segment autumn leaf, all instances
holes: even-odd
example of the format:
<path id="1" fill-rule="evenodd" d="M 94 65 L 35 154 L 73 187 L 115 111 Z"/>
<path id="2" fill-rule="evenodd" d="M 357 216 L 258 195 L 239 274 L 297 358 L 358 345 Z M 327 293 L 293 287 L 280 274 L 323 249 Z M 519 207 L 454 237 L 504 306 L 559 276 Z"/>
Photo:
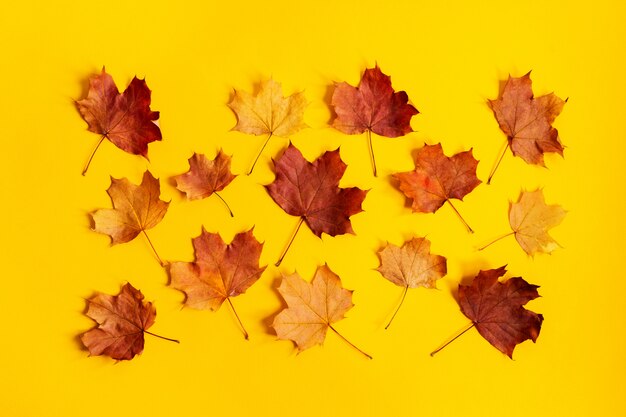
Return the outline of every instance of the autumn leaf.
<path id="1" fill-rule="evenodd" d="M 164 265 L 147 234 L 146 230 L 154 227 L 161 221 L 167 211 L 169 203 L 159 199 L 160 184 L 158 179 L 154 178 L 150 172 L 146 170 L 140 185 L 131 184 L 126 178 L 119 179 L 111 178 L 111 185 L 107 191 L 113 203 L 113 209 L 100 209 L 91 215 L 95 225 L 93 230 L 110 236 L 112 245 L 129 242 L 142 232 L 145 236 L 160 264 Z"/>
<path id="2" fill-rule="evenodd" d="M 526 310 L 523 306 L 529 301 L 539 297 L 537 290 L 538 286 L 530 284 L 520 277 L 511 278 L 502 283 L 497 280 L 506 273 L 505 266 L 496 269 L 480 271 L 469 286 L 460 285 L 458 293 L 459 304 L 464 315 L 472 321 L 472 325 L 430 355 L 433 355 L 471 328 L 476 327 L 481 336 L 499 350 L 511 358 L 515 347 L 524 341 L 529 339 L 535 342 L 539 335 L 543 319 L 542 315 Z"/>
<path id="3" fill-rule="evenodd" d="M 81 336 L 81 341 L 92 356 L 105 355 L 117 360 L 130 360 L 136 355 L 142 353 L 144 346 L 144 333 L 178 343 L 180 341 L 163 337 L 147 331 L 154 323 L 156 315 L 156 310 L 151 302 L 144 302 L 144 295 L 127 282 L 122 288 L 119 294 L 114 296 L 99 293 L 87 300 L 88 308 L 85 314 L 96 322 L 98 326 L 88 331 Z"/>
<path id="4" fill-rule="evenodd" d="M 265 187 L 273 200 L 288 214 L 301 217 L 295 233 L 276 265 L 280 264 L 303 222 L 307 224 L 313 233 L 319 237 L 324 233 L 334 236 L 353 232 L 349 217 L 362 211 L 361 204 L 367 192 L 356 187 L 348 188 L 339 188 L 339 182 L 343 175 L 347 166 L 341 159 L 338 150 L 326 152 L 312 163 L 308 162 L 296 147 L 291 144 L 284 153 L 275 163 L 276 176 L 275 181 Z"/>
<path id="5" fill-rule="evenodd" d="M 493 111 L 501 129 L 507 136 L 507 146 L 494 167 L 487 182 L 489 184 L 507 149 L 510 148 L 514 156 L 518 156 L 528 163 L 544 166 L 543 154 L 547 152 L 554 152 L 563 155 L 563 147 L 559 139 L 558 130 L 551 126 L 555 119 L 561 112 L 567 100 L 563 100 L 552 93 L 535 98 L 533 94 L 530 73 L 518 78 L 509 76 L 500 98 L 488 101 L 490 107 Z"/>
<path id="6" fill-rule="evenodd" d="M 240 325 L 247 340 L 248 334 L 238 316 L 230 299 L 243 293 L 260 278 L 266 267 L 259 267 L 259 260 L 263 245 L 256 240 L 251 230 L 237 234 L 229 245 L 225 244 L 219 234 L 207 232 L 203 227 L 201 234 L 192 240 L 196 257 L 195 262 L 175 262 L 171 264 L 170 269 L 171 282 L 170 286 L 185 293 L 186 298 L 184 304 L 195 309 L 203 309 L 218 310 L 224 301 L 228 302 Z"/>
<path id="7" fill-rule="evenodd" d="M 217 192 L 225 188 L 236 176 L 231 173 L 230 166 L 231 157 L 225 154 L 220 150 L 214 160 L 209 160 L 205 155 L 194 153 L 192 157 L 188 160 L 190 168 L 186 173 L 174 177 L 177 189 L 186 194 L 189 200 L 203 199 L 215 194 L 227 207 L 232 218 L 233 216 L 232 211 L 227 203 Z"/>
<path id="8" fill-rule="evenodd" d="M 511 204 L 509 212 L 509 221 L 513 231 L 498 238 L 478 250 L 482 250 L 494 243 L 508 236 L 514 235 L 517 241 L 522 248 L 528 255 L 532 256 L 537 253 L 550 253 L 561 246 L 548 234 L 548 230 L 560 224 L 566 215 L 566 211 L 560 205 L 546 205 L 542 190 L 539 189 L 531 192 L 523 191 L 520 195 L 519 202 Z"/>
<path id="9" fill-rule="evenodd" d="M 394 178 L 399 181 L 399 187 L 406 197 L 412 200 L 412 208 L 413 212 L 434 213 L 446 202 L 450 205 L 467 228 L 469 232 L 474 232 L 461 216 L 450 200 L 454 198 L 461 200 L 477 186 L 482 182 L 475 176 L 478 162 L 472 155 L 472 150 L 458 153 L 451 157 L 444 155 L 441 144 L 427 145 L 416 151 L 414 158 L 415 170 L 401 173 L 393 174 Z"/>
<path id="10" fill-rule="evenodd" d="M 408 95 L 403 91 L 395 92 L 391 85 L 391 78 L 381 72 L 380 67 L 376 66 L 374 68 L 366 69 L 357 88 L 344 82 L 337 84 L 334 90 L 331 101 L 336 117 L 331 125 L 342 132 L 350 135 L 361 134 L 367 131 L 369 147 L 374 176 L 377 176 L 376 166 L 372 144 L 371 132 L 390 138 L 402 136 L 413 131 L 410 125 L 410 121 L 413 116 L 419 113 L 417 109 L 408 103 Z"/>
<path id="11" fill-rule="evenodd" d="M 83 171 L 84 176 L 94 155 L 100 145 L 105 138 L 121 149 L 129 153 L 143 156 L 147 158 L 148 144 L 162 139 L 161 132 L 155 121 L 159 118 L 159 112 L 150 110 L 151 96 L 151 90 L 147 87 L 146 82 L 135 77 L 124 92 L 120 94 L 112 78 L 103 68 L 101 74 L 90 77 L 90 87 L 86 98 L 75 102 L 78 110 L 88 125 L 88 130 L 102 136 L 91 155 Z"/>
<path id="12" fill-rule="evenodd" d="M 281 84 L 271 79 L 262 83 L 257 94 L 254 95 L 236 90 L 233 99 L 228 106 L 234 111 L 237 117 L 237 123 L 233 130 L 255 135 L 268 135 L 248 174 L 251 174 L 258 159 L 272 136 L 287 137 L 307 127 L 303 119 L 305 109 L 308 104 L 302 92 L 295 93 L 287 97 L 283 96 Z"/>
<path id="13" fill-rule="evenodd" d="M 436 288 L 436 281 L 446 275 L 447 271 L 446 257 L 430 254 L 430 241 L 425 238 L 416 237 L 406 242 L 400 247 L 388 243 L 383 249 L 379 251 L 380 265 L 377 270 L 387 279 L 396 285 L 404 287 L 404 289 L 401 301 L 385 329 L 389 327 L 403 303 L 409 288 L 416 288 L 420 287 L 431 288 Z"/>
<path id="14" fill-rule="evenodd" d="M 323 344 L 328 328 L 351 346 L 367 357 L 371 359 L 371 356 L 361 350 L 340 334 L 332 325 L 345 317 L 345 313 L 353 307 L 352 298 L 352 291 L 343 288 L 340 278 L 325 265 L 318 267 L 314 277 L 309 284 L 296 273 L 283 277 L 278 290 L 288 306 L 275 317 L 272 326 L 281 340 L 292 340 L 297 346 L 300 351 L 307 349 L 318 344 Z"/>

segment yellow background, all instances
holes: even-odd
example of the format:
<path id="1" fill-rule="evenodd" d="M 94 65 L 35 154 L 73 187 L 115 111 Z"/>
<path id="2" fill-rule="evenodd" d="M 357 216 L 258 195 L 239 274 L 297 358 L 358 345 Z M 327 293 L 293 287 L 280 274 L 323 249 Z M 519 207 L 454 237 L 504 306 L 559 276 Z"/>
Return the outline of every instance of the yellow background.
<path id="1" fill-rule="evenodd" d="M 0 293 L 0 414 L 7 416 L 213 415 L 300 416 L 496 416 L 618 416 L 626 414 L 624 268 L 626 127 L 624 123 L 626 11 L 622 2 L 529 1 L 525 2 L 375 1 L 311 2 L 269 1 L 13 2 L 4 6 L 0 16 L 0 140 L 1 216 L 3 283 Z M 226 105 L 234 88 L 249 91 L 269 76 L 282 83 L 287 94 L 303 90 L 311 103 L 304 117 L 311 127 L 290 138 L 309 160 L 339 146 L 348 168 L 341 185 L 370 189 L 362 212 L 351 219 L 357 235 L 319 239 L 303 227 L 280 269 L 273 266 L 298 221 L 277 207 L 262 187 L 273 179 L 270 159 L 287 146 L 287 138 L 273 138 L 252 177 L 241 175 L 222 193 L 237 214 L 232 220 L 216 197 L 189 203 L 171 186 L 170 178 L 187 170 L 187 159 L 195 150 L 213 157 L 220 147 L 233 156 L 233 172 L 244 174 L 264 139 L 230 131 L 236 118 Z M 148 232 L 163 259 L 192 261 L 191 238 L 199 234 L 201 225 L 230 241 L 234 234 L 254 226 L 257 238 L 265 242 L 261 263 L 269 265 L 261 280 L 233 302 L 252 337 L 246 342 L 227 307 L 215 313 L 181 308 L 182 294 L 166 287 L 168 276 L 155 260 L 144 238 L 110 248 L 107 237 L 90 231 L 88 212 L 111 205 L 106 192 L 110 175 L 138 182 L 147 167 L 162 181 L 162 198 L 173 201 L 162 223 Z M 412 168 L 410 151 L 426 143 L 442 142 L 447 155 L 473 147 L 483 182 L 506 141 L 485 101 L 496 96 L 508 73 L 519 77 L 531 69 L 536 94 L 554 93 L 570 99 L 556 123 L 565 147 L 565 158 L 547 156 L 548 170 L 532 166 L 507 154 L 491 186 L 482 185 L 456 205 L 477 233 L 469 235 L 448 206 L 433 215 L 412 214 L 388 175 Z M 509 274 L 539 285 L 542 298 L 529 303 L 530 309 L 544 314 L 545 321 L 537 344 L 523 343 L 510 361 L 472 330 L 432 359 L 428 353 L 467 324 L 453 296 L 459 281 L 473 277 L 479 269 L 495 268 L 508 263 Z M 107 142 L 99 150 L 86 177 L 79 174 L 98 137 L 87 130 L 72 101 L 84 97 L 88 78 L 105 66 L 122 90 L 134 76 L 145 77 L 153 93 L 153 109 L 161 112 L 162 142 L 149 145 L 150 162 L 123 152 Z M 374 358 L 370 362 L 330 333 L 325 344 L 297 355 L 291 343 L 277 340 L 267 325 L 282 305 L 274 286 L 282 273 L 299 272 L 307 281 L 324 261 L 354 293 L 355 308 L 335 327 Z M 363 70 L 377 62 L 422 113 L 411 120 L 416 132 L 399 139 L 373 138 L 381 177 L 372 178 L 365 136 L 346 136 L 328 127 L 330 91 L 334 80 L 357 84 Z M 77 337 L 94 325 L 83 313 L 86 298 L 98 291 L 114 294 L 128 280 L 154 302 L 158 311 L 154 332 L 181 340 L 180 346 L 148 336 L 143 355 L 121 364 L 104 357 L 88 357 Z M 398 244 L 415 235 L 428 235 L 434 252 L 448 257 L 448 273 L 435 290 L 412 290 L 390 330 L 383 330 L 403 291 L 378 275 L 376 251 L 387 241 Z M 475 248 L 508 231 L 507 208 L 521 190 L 543 187 L 548 203 L 559 203 L 570 212 L 553 234 L 565 249 L 531 259 L 509 238 L 480 253 Z"/>

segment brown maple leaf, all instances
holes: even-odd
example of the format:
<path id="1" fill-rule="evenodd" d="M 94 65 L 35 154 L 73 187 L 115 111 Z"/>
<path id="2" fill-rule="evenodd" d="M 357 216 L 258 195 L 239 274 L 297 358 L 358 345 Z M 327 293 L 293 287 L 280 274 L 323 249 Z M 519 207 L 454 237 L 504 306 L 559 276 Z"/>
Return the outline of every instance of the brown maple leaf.
<path id="1" fill-rule="evenodd" d="M 296 147 L 290 144 L 286 151 L 275 163 L 276 177 L 274 181 L 266 187 L 273 200 L 288 214 L 300 217 L 296 232 L 276 265 L 280 264 L 303 221 L 307 224 L 313 233 L 319 237 L 324 233 L 334 236 L 353 232 L 349 217 L 362 211 L 361 204 L 367 192 L 356 187 L 348 188 L 339 188 L 339 182 L 343 175 L 347 166 L 341 159 L 338 150 L 326 152 L 312 163 L 308 162 Z"/>
<path id="2" fill-rule="evenodd" d="M 508 236 L 514 235 L 517 241 L 522 248 L 528 255 L 532 256 L 537 253 L 550 253 L 561 246 L 548 234 L 548 230 L 560 224 L 566 215 L 566 211 L 560 205 L 546 205 L 542 190 L 539 189 L 531 192 L 524 191 L 520 194 L 519 201 L 510 205 L 509 216 L 510 225 L 513 231 L 498 238 L 478 250 L 482 250 L 494 243 Z"/>
<path id="3" fill-rule="evenodd" d="M 206 198 L 215 193 L 215 194 L 227 207 L 232 218 L 233 216 L 232 211 L 227 203 L 217 192 L 225 188 L 236 176 L 231 173 L 230 166 L 231 157 L 225 154 L 220 150 L 214 160 L 209 160 L 205 155 L 194 153 L 192 157 L 188 160 L 190 168 L 186 173 L 174 177 L 177 189 L 185 193 L 189 200 L 193 200 Z"/>
<path id="4" fill-rule="evenodd" d="M 161 265 L 164 265 L 147 234 L 147 230 L 157 225 L 162 219 L 167 211 L 169 203 L 159 199 L 160 184 L 158 179 L 154 178 L 150 172 L 146 170 L 140 185 L 131 184 L 126 178 L 119 179 L 111 178 L 111 185 L 107 191 L 113 203 L 113 209 L 100 209 L 91 215 L 94 222 L 94 231 L 105 234 L 110 236 L 112 245 L 128 242 L 132 240 L 140 233 L 144 234 Z"/>
<path id="5" fill-rule="evenodd" d="M 543 156 L 547 152 L 555 152 L 563 156 L 563 147 L 559 139 L 558 130 L 551 126 L 555 119 L 560 113 L 567 100 L 563 100 L 552 93 L 534 98 L 530 73 L 518 78 L 509 76 L 500 98 L 488 101 L 490 107 L 493 111 L 501 129 L 507 136 L 507 146 L 498 161 L 490 175 L 487 183 L 489 184 L 507 148 L 510 148 L 514 155 L 520 157 L 530 164 L 545 166 Z"/>
<path id="6" fill-rule="evenodd" d="M 315 275 L 309 284 L 296 273 L 283 277 L 278 290 L 288 306 L 275 317 L 272 326 L 275 330 L 279 339 L 293 341 L 301 351 L 324 342 L 327 330 L 330 329 L 346 342 L 367 357 L 371 359 L 369 355 L 358 348 L 339 333 L 332 324 L 344 318 L 344 314 L 353 307 L 352 298 L 352 291 L 343 288 L 340 278 L 325 265 L 317 268 Z"/>
<path id="7" fill-rule="evenodd" d="M 425 238 L 420 237 L 416 237 L 404 243 L 401 247 L 389 244 L 379 252 L 380 264 L 377 270 L 387 279 L 396 285 L 404 287 L 402 298 L 396 310 L 390 320 L 385 329 L 389 327 L 403 303 L 409 288 L 425 287 L 426 288 L 436 288 L 436 281 L 446 275 L 447 271 L 446 257 L 430 254 L 430 241 Z"/>
<path id="8" fill-rule="evenodd" d="M 144 346 L 144 333 L 178 343 L 178 340 L 166 338 L 147 331 L 154 323 L 156 315 L 156 310 L 151 302 L 144 302 L 144 295 L 127 282 L 122 288 L 119 294 L 115 296 L 99 293 L 87 300 L 88 308 L 85 314 L 98 323 L 97 327 L 88 331 L 81 336 L 81 341 L 92 356 L 106 355 L 116 360 L 130 360 L 136 355 L 142 353 Z"/>
<path id="9" fill-rule="evenodd" d="M 302 92 L 295 93 L 287 97 L 283 97 L 281 84 L 271 79 L 262 83 L 257 94 L 253 95 L 245 92 L 236 91 L 232 101 L 228 105 L 235 113 L 237 117 L 237 123 L 233 130 L 255 135 L 268 135 L 254 162 L 248 174 L 251 174 L 258 159 L 272 136 L 288 137 L 302 129 L 308 127 L 303 119 L 305 109 L 308 104 Z"/>
<path id="10" fill-rule="evenodd" d="M 259 279 L 266 267 L 259 267 L 259 259 L 264 245 L 256 240 L 251 230 L 237 234 L 229 245 L 225 244 L 219 234 L 207 232 L 203 227 L 201 234 L 192 240 L 196 257 L 195 262 L 175 262 L 171 264 L 170 269 L 171 282 L 170 286 L 185 293 L 186 298 L 184 304 L 195 309 L 203 309 L 218 310 L 224 301 L 228 302 L 240 324 L 246 339 L 248 339 L 248 334 L 237 314 L 230 298 L 242 294 Z"/>
<path id="11" fill-rule="evenodd" d="M 101 74 L 90 77 L 90 86 L 87 97 L 75 102 L 80 113 L 88 125 L 88 130 L 102 136 L 91 155 L 83 171 L 84 176 L 94 155 L 101 143 L 106 138 L 121 149 L 132 154 L 141 155 L 147 158 L 148 144 L 162 139 L 161 132 L 155 122 L 159 117 L 159 112 L 150 110 L 151 92 L 144 81 L 135 76 L 124 92 L 120 94 L 112 78 L 103 68 Z"/>
<path id="12" fill-rule="evenodd" d="M 344 82 L 337 84 L 333 93 L 331 101 L 336 117 L 333 121 L 332 126 L 345 134 L 360 134 L 367 131 L 374 176 L 377 175 L 374 155 L 372 145 L 371 133 L 373 132 L 379 135 L 392 138 L 402 136 L 413 131 L 410 125 L 410 121 L 413 116 L 419 113 L 417 109 L 408 103 L 408 94 L 403 91 L 395 92 L 391 85 L 391 78 L 381 72 L 380 67 L 376 66 L 371 69 L 366 69 L 358 87 L 354 87 Z"/>
<path id="13" fill-rule="evenodd" d="M 460 215 L 450 200 L 452 198 L 460 200 L 482 182 L 475 176 L 478 162 L 472 155 L 472 150 L 458 153 L 451 157 L 444 155 L 441 144 L 436 145 L 426 145 L 417 151 L 414 156 L 415 170 L 401 173 L 397 173 L 392 176 L 399 181 L 399 187 L 406 197 L 412 200 L 412 208 L 413 212 L 434 213 L 447 201 L 470 232 L 474 232 Z"/>

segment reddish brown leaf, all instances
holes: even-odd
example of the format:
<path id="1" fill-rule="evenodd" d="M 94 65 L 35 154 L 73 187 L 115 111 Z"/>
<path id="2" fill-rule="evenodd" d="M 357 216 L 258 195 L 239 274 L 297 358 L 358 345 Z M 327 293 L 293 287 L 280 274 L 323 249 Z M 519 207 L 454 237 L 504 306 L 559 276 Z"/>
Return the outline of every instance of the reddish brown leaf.
<path id="1" fill-rule="evenodd" d="M 312 163 L 307 161 L 296 147 L 292 143 L 280 158 L 275 162 L 276 176 L 275 180 L 266 187 L 273 200 L 288 214 L 302 217 L 313 232 L 319 237 L 324 233 L 334 236 L 353 232 L 349 217 L 362 211 L 361 204 L 367 192 L 356 187 L 346 188 L 339 188 L 339 182 L 344 173 L 347 166 L 341 159 L 338 150 L 326 152 Z"/>
<path id="2" fill-rule="evenodd" d="M 76 102 L 77 108 L 88 125 L 88 130 L 108 139 L 119 148 L 127 152 L 147 157 L 148 144 L 154 141 L 160 141 L 162 138 L 160 128 L 154 123 L 159 117 L 159 112 L 150 110 L 151 92 L 144 81 L 134 77 L 124 92 L 120 94 L 112 78 L 103 68 L 101 74 L 90 77 L 90 87 L 86 98 Z"/>
<path id="3" fill-rule="evenodd" d="M 97 327 L 88 331 L 81 336 L 81 340 L 92 356 L 105 355 L 117 360 L 129 360 L 144 350 L 144 332 L 170 341 L 179 342 L 175 340 L 165 338 L 146 331 L 155 323 L 156 311 L 151 302 L 144 302 L 144 295 L 127 282 L 122 288 L 119 294 L 115 296 L 99 293 L 87 300 L 88 308 L 86 315 L 98 323 Z"/>
<path id="4" fill-rule="evenodd" d="M 535 98 L 533 94 L 530 73 L 518 78 L 509 76 L 500 98 L 488 101 L 489 105 L 493 111 L 501 129 L 508 137 L 508 145 L 515 156 L 519 156 L 528 163 L 544 166 L 543 154 L 547 152 L 554 152 L 563 155 L 563 147 L 559 139 L 558 130 L 551 126 L 556 117 L 560 114 L 566 101 L 561 99 L 552 93 Z"/>
<path id="5" fill-rule="evenodd" d="M 259 279 L 266 267 L 259 267 L 259 260 L 263 245 L 256 240 L 251 230 L 237 234 L 229 245 L 225 244 L 219 234 L 206 232 L 203 227 L 200 235 L 192 240 L 196 258 L 195 262 L 175 262 L 171 264 L 170 271 L 171 280 L 170 286 L 185 293 L 185 305 L 197 309 L 203 309 L 218 310 L 226 299 L 232 307 L 230 298 L 242 294 Z M 242 328 L 247 339 L 247 332 Z"/>
<path id="6" fill-rule="evenodd" d="M 371 132 L 390 138 L 401 136 L 413 131 L 410 125 L 410 121 L 413 116 L 419 113 L 417 109 L 408 103 L 408 95 L 403 91 L 395 92 L 391 85 L 391 78 L 381 72 L 378 66 L 371 69 L 366 69 L 358 87 L 354 87 L 344 82 L 336 85 L 331 101 L 336 117 L 333 122 L 333 127 L 346 134 L 360 134 L 368 130 L 368 137 L 374 173 L 376 177 L 376 167 L 371 140 Z"/>
<path id="7" fill-rule="evenodd" d="M 414 158 L 415 170 L 401 173 L 394 174 L 394 178 L 398 179 L 400 189 L 406 197 L 412 200 L 412 208 L 414 212 L 435 213 L 446 201 L 451 205 L 450 199 L 457 199 L 461 200 L 477 186 L 482 182 L 475 176 L 478 162 L 472 155 L 472 150 L 458 153 L 451 157 L 444 155 L 441 144 L 436 145 L 426 145 L 417 151 Z M 464 222 L 470 231 L 469 226 Z"/>
<path id="8" fill-rule="evenodd" d="M 540 296 L 537 291 L 538 286 L 530 284 L 520 277 L 511 278 L 502 283 L 497 279 L 505 274 L 506 270 L 504 266 L 497 269 L 482 271 L 477 275 L 470 286 L 460 285 L 458 294 L 461 310 L 473 323 L 480 334 L 496 348 L 512 358 L 513 351 L 516 345 L 528 339 L 535 342 L 540 332 L 543 316 L 523 308 L 527 302 Z"/>

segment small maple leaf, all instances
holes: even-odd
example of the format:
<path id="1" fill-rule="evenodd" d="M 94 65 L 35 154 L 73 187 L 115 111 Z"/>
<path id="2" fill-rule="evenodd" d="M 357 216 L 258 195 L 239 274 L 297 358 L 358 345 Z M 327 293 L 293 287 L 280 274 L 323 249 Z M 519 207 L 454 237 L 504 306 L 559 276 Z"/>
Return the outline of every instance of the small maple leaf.
<path id="1" fill-rule="evenodd" d="M 147 331 L 154 323 L 156 315 L 156 310 L 151 302 L 144 302 L 144 295 L 127 282 L 116 296 L 99 293 L 87 300 L 88 308 L 85 314 L 98 323 L 97 327 L 88 331 L 81 336 L 81 341 L 92 356 L 106 355 L 116 360 L 130 360 L 136 355 L 142 353 L 144 346 L 144 333 L 178 343 L 180 341 L 163 337 Z"/>
<path id="2" fill-rule="evenodd" d="M 190 168 L 186 173 L 174 177 L 177 189 L 185 193 L 189 200 L 193 200 L 206 198 L 215 193 L 224 203 L 228 209 L 232 218 L 233 214 L 225 200 L 217 193 L 226 187 L 236 176 L 231 173 L 230 166 L 231 158 L 220 150 L 214 160 L 209 160 L 205 155 L 194 153 L 192 157 L 188 160 Z"/>
<path id="3" fill-rule="evenodd" d="M 509 76 L 500 98 L 488 101 L 490 107 L 493 111 L 501 129 L 507 136 L 508 143 L 506 147 L 510 148 L 514 155 L 520 157 L 528 163 L 544 166 L 543 154 L 547 152 L 554 152 L 563 155 L 563 147 L 559 139 L 558 130 L 551 126 L 555 119 L 561 112 L 567 100 L 563 100 L 552 93 L 535 98 L 532 89 L 532 83 L 530 73 L 518 78 Z M 490 175 L 487 183 L 489 184 L 502 158 L 506 152 L 506 148 Z"/>
<path id="4" fill-rule="evenodd" d="M 157 225 L 162 219 L 167 211 L 169 203 L 159 199 L 160 184 L 158 179 L 154 178 L 150 172 L 146 170 L 140 185 L 131 184 L 126 178 L 119 179 L 111 178 L 111 185 L 107 191 L 113 203 L 113 209 L 100 209 L 91 215 L 95 225 L 93 230 L 110 236 L 112 245 L 128 242 L 132 240 L 141 233 L 145 235 L 160 264 L 164 265 L 145 231 Z"/>
<path id="5" fill-rule="evenodd" d="M 259 279 L 266 267 L 259 267 L 259 259 L 264 245 L 256 240 L 251 230 L 237 234 L 229 245 L 225 244 L 219 234 L 207 232 L 203 227 L 201 234 L 192 240 L 196 257 L 195 262 L 175 262 L 171 264 L 170 271 L 171 281 L 170 286 L 185 293 L 186 298 L 184 304 L 195 309 L 203 309 L 218 310 L 224 301 L 228 302 L 240 324 L 246 339 L 248 335 L 235 310 L 230 298 L 242 294 Z"/>
<path id="6" fill-rule="evenodd" d="M 391 85 L 391 78 L 381 72 L 377 64 L 374 68 L 366 69 L 357 88 L 344 82 L 337 84 L 333 93 L 331 101 L 336 117 L 332 124 L 337 130 L 347 134 L 360 134 L 367 131 L 374 176 L 377 175 L 374 155 L 372 145 L 371 132 L 390 138 L 402 136 L 413 131 L 410 125 L 410 121 L 413 116 L 419 113 L 417 109 L 408 103 L 408 94 L 404 91 L 395 92 Z"/>
<path id="7" fill-rule="evenodd" d="M 469 231 L 473 233 L 471 228 L 460 215 L 450 200 L 453 198 L 461 200 L 482 182 L 475 176 L 478 162 L 472 155 L 472 150 L 458 153 L 451 157 L 444 155 L 441 144 L 425 146 L 417 151 L 414 156 L 415 170 L 401 173 L 397 173 L 392 176 L 399 181 L 400 189 L 408 199 L 412 199 L 412 208 L 413 212 L 434 213 L 446 202 L 452 207 Z"/>
<path id="8" fill-rule="evenodd" d="M 304 220 L 313 233 L 319 237 L 324 233 L 334 236 L 353 232 L 349 217 L 362 211 L 361 204 L 367 192 L 356 187 L 348 188 L 339 188 L 339 182 L 343 175 L 347 166 L 341 159 L 338 150 L 326 152 L 312 163 L 308 162 L 297 148 L 291 144 L 280 158 L 275 163 L 276 177 L 273 183 L 266 186 L 267 191 L 275 202 L 288 214 L 301 217 L 295 232 L 296 234 Z M 289 245 L 276 264 L 280 264 L 288 249 Z"/>
<path id="9" fill-rule="evenodd" d="M 523 191 L 520 195 L 518 202 L 510 204 L 509 217 L 510 225 L 513 231 L 498 238 L 478 250 L 482 250 L 494 243 L 508 236 L 514 235 L 517 241 L 522 248 L 528 255 L 532 256 L 537 253 L 550 253 L 560 246 L 548 233 L 548 230 L 560 224 L 566 215 L 566 211 L 560 205 L 546 205 L 542 190 L 539 189 L 531 192 Z"/>
<path id="10" fill-rule="evenodd" d="M 325 265 L 318 267 L 311 283 L 306 282 L 296 273 L 283 277 L 278 290 L 288 306 L 275 317 L 272 326 L 281 340 L 292 340 L 297 346 L 300 351 L 307 349 L 318 344 L 323 344 L 328 329 L 333 331 L 354 348 L 371 360 L 371 356 L 362 351 L 346 339 L 331 325 L 344 318 L 344 314 L 353 307 L 352 298 L 352 291 L 343 288 L 340 278 Z"/>
<path id="11" fill-rule="evenodd" d="M 385 329 L 389 327 L 404 301 L 406 295 L 409 288 L 425 287 L 426 288 L 436 288 L 436 281 L 446 275 L 447 271 L 446 257 L 430 254 L 430 241 L 425 238 L 420 237 L 416 237 L 406 242 L 400 247 L 394 245 L 388 244 L 379 252 L 380 261 L 380 265 L 377 270 L 387 279 L 396 285 L 404 287 L 404 290 L 401 301 Z"/>
<path id="12" fill-rule="evenodd" d="M 302 92 L 295 93 L 287 97 L 283 96 L 281 84 L 271 79 L 262 83 L 257 94 L 253 95 L 245 92 L 236 91 L 232 101 L 228 105 L 235 113 L 237 117 L 237 124 L 233 129 L 244 133 L 256 135 L 268 135 L 248 174 L 251 174 L 258 159 L 272 135 L 287 137 L 307 127 L 303 119 L 305 109 L 308 104 Z"/>
<path id="13" fill-rule="evenodd" d="M 112 78 L 103 68 L 101 74 L 93 76 L 89 79 L 90 85 L 87 98 L 75 102 L 78 110 L 88 125 L 88 130 L 102 136 L 83 170 L 84 176 L 96 151 L 105 138 L 126 152 L 147 157 L 148 144 L 162 139 L 161 132 L 155 122 L 159 117 L 159 112 L 150 110 L 151 91 L 147 86 L 145 81 L 134 77 L 124 92 L 120 94 Z"/>

